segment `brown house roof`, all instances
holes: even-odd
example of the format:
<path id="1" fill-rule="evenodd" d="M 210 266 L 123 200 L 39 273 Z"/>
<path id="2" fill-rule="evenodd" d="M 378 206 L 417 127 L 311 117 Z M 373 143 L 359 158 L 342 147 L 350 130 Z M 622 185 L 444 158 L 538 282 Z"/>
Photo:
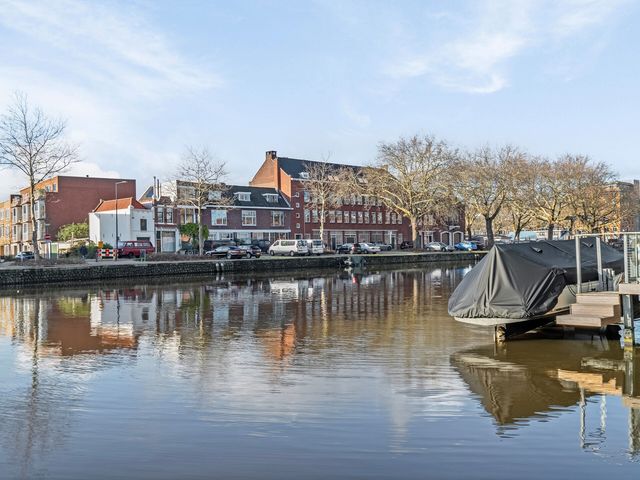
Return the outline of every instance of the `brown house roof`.
<path id="1" fill-rule="evenodd" d="M 133 197 L 127 197 L 125 198 L 119 198 L 116 206 L 116 200 L 101 200 L 97 207 L 92 212 L 103 212 L 124 209 L 131 207 L 135 209 L 141 209 L 145 210 L 147 208 Z"/>

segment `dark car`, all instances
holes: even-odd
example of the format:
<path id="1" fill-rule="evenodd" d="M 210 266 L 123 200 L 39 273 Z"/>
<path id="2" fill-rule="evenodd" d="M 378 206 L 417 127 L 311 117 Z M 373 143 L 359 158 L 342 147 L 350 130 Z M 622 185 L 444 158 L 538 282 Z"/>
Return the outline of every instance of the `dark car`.
<path id="1" fill-rule="evenodd" d="M 413 241 L 402 241 L 400 245 L 400 249 L 412 249 L 414 248 L 414 244 Z"/>
<path id="2" fill-rule="evenodd" d="M 225 257 L 230 249 L 235 247 L 228 245 L 224 245 L 226 246 L 219 246 L 211 250 L 205 251 L 204 254 L 205 256 L 220 257 Z"/>
<path id="3" fill-rule="evenodd" d="M 336 253 L 339 254 L 347 254 L 351 253 L 353 248 L 353 244 L 351 243 L 346 243 L 341 245 L 336 248 Z"/>
<path id="4" fill-rule="evenodd" d="M 485 244 L 474 240 L 472 240 L 468 242 L 475 246 L 474 250 L 484 250 L 485 248 Z M 499 243 L 499 240 L 498 242 L 495 243 Z"/>
<path id="5" fill-rule="evenodd" d="M 19 261 L 28 260 L 33 260 L 35 257 L 33 252 L 22 251 L 24 252 L 19 252 L 14 258 Z"/>
<path id="6" fill-rule="evenodd" d="M 264 239 L 261 239 L 257 240 L 252 240 L 251 244 L 260 248 L 262 252 L 268 252 L 269 247 L 271 244 L 270 240 Z"/>
<path id="7" fill-rule="evenodd" d="M 262 248 L 256 245 L 242 245 L 237 247 L 239 249 L 243 250 L 250 255 L 248 257 L 245 255 L 246 258 L 252 257 L 255 258 L 259 258 L 262 254 Z"/>

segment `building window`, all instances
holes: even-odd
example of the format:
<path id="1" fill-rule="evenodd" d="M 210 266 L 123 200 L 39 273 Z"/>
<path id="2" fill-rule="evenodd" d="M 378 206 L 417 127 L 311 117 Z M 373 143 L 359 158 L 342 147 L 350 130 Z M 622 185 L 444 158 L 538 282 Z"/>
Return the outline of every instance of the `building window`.
<path id="1" fill-rule="evenodd" d="M 243 202 L 247 202 L 251 201 L 251 193 L 249 192 L 237 192 L 236 194 L 237 200 Z"/>
<path id="2" fill-rule="evenodd" d="M 173 223 L 173 209 L 169 207 L 166 211 L 166 222 L 169 223 Z"/>
<path id="3" fill-rule="evenodd" d="M 376 224 L 377 223 L 377 219 L 376 212 L 372 212 L 371 217 L 371 222 L 372 224 Z"/>
<path id="4" fill-rule="evenodd" d="M 143 231 L 147 231 L 147 219 L 140 219 L 140 230 Z"/>
<path id="5" fill-rule="evenodd" d="M 393 212 L 391 214 L 391 224 L 395 224 L 396 222 L 396 214 L 397 213 Z"/>
<path id="6" fill-rule="evenodd" d="M 300 229 L 300 223 L 296 223 L 296 229 Z"/>
<path id="7" fill-rule="evenodd" d="M 222 193 L 219 191 L 211 191 L 209 192 L 208 193 L 208 200 L 211 201 L 217 201 L 221 200 L 222 196 Z"/>
<path id="8" fill-rule="evenodd" d="M 164 208 L 159 206 L 157 207 L 156 208 L 156 222 L 159 223 L 163 223 L 164 219 Z"/>
<path id="9" fill-rule="evenodd" d="M 223 226 L 227 225 L 227 211 L 220 209 L 211 210 L 211 224 L 214 226 Z"/>
<path id="10" fill-rule="evenodd" d="M 318 223 L 319 221 L 319 219 L 318 210 L 315 210 L 315 208 L 312 212 L 312 222 L 314 223 Z"/>
<path id="11" fill-rule="evenodd" d="M 242 225 L 245 226 L 255 226 L 256 224 L 256 211 L 254 210 L 242 210 Z"/>
<path id="12" fill-rule="evenodd" d="M 304 222 L 309 224 L 311 216 L 310 210 L 306 209 L 304 211 Z"/>
<path id="13" fill-rule="evenodd" d="M 353 224 L 357 223 L 357 215 L 355 211 L 351 211 L 350 213 L 351 219 L 351 223 Z"/>
<path id="14" fill-rule="evenodd" d="M 329 211 L 329 223 L 335 223 L 336 219 L 335 211 Z"/>
<path id="15" fill-rule="evenodd" d="M 378 212 L 377 215 L 377 222 L 378 224 L 382 224 L 383 222 L 383 217 L 382 212 Z"/>
<path id="16" fill-rule="evenodd" d="M 385 217 L 385 223 L 388 224 L 390 223 L 390 212 L 387 211 Z"/>
<path id="17" fill-rule="evenodd" d="M 298 212 L 295 214 L 295 218 L 298 219 L 301 217 L 299 212 Z"/>
<path id="18" fill-rule="evenodd" d="M 303 193 L 303 199 L 305 203 L 310 201 L 310 194 L 309 192 L 305 190 Z"/>
<path id="19" fill-rule="evenodd" d="M 356 204 L 358 205 L 362 205 L 363 201 L 363 197 L 359 195 L 357 196 L 356 197 Z"/>
<path id="20" fill-rule="evenodd" d="M 285 216 L 283 212 L 271 212 L 272 222 L 272 226 L 284 226 L 285 220 Z"/>
<path id="21" fill-rule="evenodd" d="M 397 222 L 395 223 L 399 224 L 402 224 L 403 220 L 403 219 L 402 215 L 398 214 L 397 217 Z"/>
<path id="22" fill-rule="evenodd" d="M 298 203 L 295 203 L 295 208 L 300 208 L 300 203 L 296 202 Z"/>
<path id="23" fill-rule="evenodd" d="M 365 224 L 369 224 L 370 222 L 370 215 L 368 211 L 365 211 L 364 214 L 364 222 Z"/>
<path id="24" fill-rule="evenodd" d="M 363 222 L 363 213 L 364 212 L 361 211 L 357 212 L 358 222 L 360 224 L 364 223 Z"/>
<path id="25" fill-rule="evenodd" d="M 336 223 L 340 223 L 339 224 L 343 223 L 343 214 L 340 210 L 336 212 Z"/>
<path id="26" fill-rule="evenodd" d="M 278 203 L 278 194 L 264 194 L 265 200 L 269 203 Z"/>

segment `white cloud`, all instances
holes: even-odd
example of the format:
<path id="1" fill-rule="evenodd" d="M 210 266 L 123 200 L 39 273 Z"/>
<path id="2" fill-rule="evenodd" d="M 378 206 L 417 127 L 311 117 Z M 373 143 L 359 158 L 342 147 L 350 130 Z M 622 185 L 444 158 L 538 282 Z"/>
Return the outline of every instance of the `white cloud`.
<path id="1" fill-rule="evenodd" d="M 23 2 L 16 0 L 0 0 L 0 25 L 37 40 L 44 46 L 43 61 L 53 61 L 44 57 L 51 48 L 61 50 L 65 55 L 57 55 L 59 67 L 87 80 L 104 83 L 144 95 L 159 95 L 173 92 L 213 87 L 221 85 L 221 77 L 196 66 L 173 49 L 166 38 L 151 27 L 138 12 L 121 4 L 117 10 L 96 2 L 80 2 L 64 0 Z"/>
<path id="2" fill-rule="evenodd" d="M 446 88 L 471 93 L 491 93 L 499 91 L 509 85 L 509 62 L 531 49 L 548 47 L 549 42 L 565 41 L 569 37 L 585 32 L 607 21 L 627 1 L 623 0 L 567 0 L 563 2 L 536 2 L 528 0 L 502 2 L 488 1 L 479 4 L 467 20 L 459 18 L 451 24 L 450 33 L 423 48 L 403 46 L 397 58 L 393 59 L 384 69 L 385 73 L 395 79 L 418 77 L 428 77 L 435 83 Z M 450 16 L 438 15 L 446 21 Z M 440 26 L 447 31 L 447 26 Z"/>

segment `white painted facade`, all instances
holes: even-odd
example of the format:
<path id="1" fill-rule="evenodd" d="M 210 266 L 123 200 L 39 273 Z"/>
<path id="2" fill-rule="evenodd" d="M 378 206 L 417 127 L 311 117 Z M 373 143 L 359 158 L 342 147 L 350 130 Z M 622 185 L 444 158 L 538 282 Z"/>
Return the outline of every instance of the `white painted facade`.
<path id="1" fill-rule="evenodd" d="M 156 246 L 154 215 L 153 210 L 147 209 L 137 209 L 132 206 L 125 208 L 121 208 L 117 211 L 118 231 L 120 242 L 132 240 L 150 240 L 153 245 Z M 115 247 L 116 243 L 116 210 L 109 211 L 91 212 L 89 215 L 89 234 L 90 240 L 96 243 L 100 241 L 107 243 Z"/>

